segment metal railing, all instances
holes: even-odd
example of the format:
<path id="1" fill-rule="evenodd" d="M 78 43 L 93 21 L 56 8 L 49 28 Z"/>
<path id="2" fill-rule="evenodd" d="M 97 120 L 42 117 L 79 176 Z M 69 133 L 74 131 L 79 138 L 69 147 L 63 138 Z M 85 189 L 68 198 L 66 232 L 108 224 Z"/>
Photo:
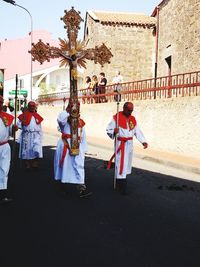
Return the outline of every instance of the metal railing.
<path id="1" fill-rule="evenodd" d="M 193 72 L 161 77 L 136 81 L 130 82 L 126 82 L 121 84 L 120 95 L 121 101 L 145 100 L 148 99 L 161 99 L 178 97 L 193 96 L 200 96 L 200 71 L 195 71 L 197 72 Z M 106 86 L 105 94 L 96 94 L 90 89 L 82 89 L 78 90 L 78 96 L 80 101 L 84 104 L 98 103 L 107 102 L 115 102 L 118 94 L 115 90 L 115 84 Z M 68 100 L 69 98 L 69 92 L 68 96 L 64 93 L 53 93 L 55 94 L 41 95 L 39 96 L 38 101 L 41 104 L 48 104 L 59 101 Z"/>

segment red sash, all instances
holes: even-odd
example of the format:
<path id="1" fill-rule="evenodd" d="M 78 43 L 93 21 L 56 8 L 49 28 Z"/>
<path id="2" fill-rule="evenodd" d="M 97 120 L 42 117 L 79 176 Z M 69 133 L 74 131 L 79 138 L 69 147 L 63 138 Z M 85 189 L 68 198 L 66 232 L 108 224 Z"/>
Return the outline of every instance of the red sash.
<path id="1" fill-rule="evenodd" d="M 67 151 L 68 148 L 69 150 L 69 145 L 67 140 L 65 139 L 70 138 L 71 138 L 71 134 L 66 134 L 62 133 L 62 137 L 61 137 L 64 143 L 64 145 L 62 154 L 59 164 L 60 167 L 64 166 L 63 165 L 64 159 L 66 155 Z"/>
<path id="2" fill-rule="evenodd" d="M 27 110 L 28 111 L 26 111 L 18 116 L 18 118 L 22 123 L 24 126 L 28 126 L 29 125 L 33 115 L 33 117 L 34 117 L 37 124 L 40 124 L 43 120 L 43 118 L 36 112 L 31 112 Z"/>
<path id="3" fill-rule="evenodd" d="M 128 117 L 125 116 L 121 110 L 120 112 L 119 112 L 113 116 L 114 121 L 115 119 L 116 124 L 116 126 L 118 122 L 118 127 L 125 129 L 127 129 L 127 125 L 129 128 L 129 130 L 133 130 L 137 123 L 135 117 L 131 115 Z M 117 138 L 120 142 L 121 141 L 119 146 L 117 150 L 112 156 L 108 163 L 107 168 L 108 169 L 110 169 L 111 168 L 112 160 L 115 158 L 116 154 L 120 152 L 121 150 L 120 165 L 120 169 L 119 173 L 121 176 L 123 169 L 124 165 L 124 161 L 125 143 L 126 141 L 134 139 L 131 137 L 119 137 Z"/>
<path id="4" fill-rule="evenodd" d="M 64 145 L 62 154 L 59 164 L 60 167 L 64 166 L 63 165 L 64 161 L 67 151 L 68 148 L 69 150 L 69 145 L 67 139 L 70 138 L 71 138 L 71 134 L 66 134 L 62 133 L 62 137 L 61 137 L 64 143 Z M 85 122 L 81 119 L 79 119 L 79 123 L 78 128 L 82 128 L 85 124 Z M 80 140 L 80 137 L 78 137 L 78 140 Z"/>
<path id="5" fill-rule="evenodd" d="M 3 122 L 6 127 L 11 125 L 13 121 L 14 117 L 13 115 L 12 117 L 12 115 L 2 111 L 0 113 L 0 118 L 1 118 Z"/>
<path id="6" fill-rule="evenodd" d="M 3 141 L 5 142 L 1 142 L 0 145 L 1 146 L 8 143 L 8 141 Z"/>
<path id="7" fill-rule="evenodd" d="M 116 154 L 120 152 L 121 150 L 120 165 L 120 169 L 119 174 L 121 175 L 123 170 L 124 164 L 124 156 L 125 146 L 125 142 L 129 141 L 127 140 L 131 140 L 134 138 L 130 137 L 126 138 L 127 137 L 118 137 L 117 140 L 121 141 L 121 142 L 117 150 L 112 156 L 108 163 L 107 168 L 108 169 L 110 169 L 111 168 L 112 160 L 115 158 Z"/>

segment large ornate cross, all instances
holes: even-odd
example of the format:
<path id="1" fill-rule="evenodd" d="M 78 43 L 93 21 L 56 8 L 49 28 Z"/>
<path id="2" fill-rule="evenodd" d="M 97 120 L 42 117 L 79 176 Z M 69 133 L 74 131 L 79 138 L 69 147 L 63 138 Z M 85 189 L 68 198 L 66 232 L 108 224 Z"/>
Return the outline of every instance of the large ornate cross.
<path id="1" fill-rule="evenodd" d="M 95 46 L 95 48 L 88 48 L 87 50 L 84 41 L 78 41 L 77 39 L 81 21 L 83 21 L 80 16 L 80 12 L 77 12 L 73 7 L 68 11 L 64 10 L 65 14 L 61 19 L 65 24 L 64 28 L 66 28 L 68 39 L 68 41 L 64 39 L 59 38 L 60 44 L 60 48 L 54 47 L 43 43 L 41 39 L 37 44 L 32 43 L 32 48 L 30 52 L 32 55 L 32 61 L 38 60 L 41 64 L 45 61 L 50 61 L 51 58 L 61 58 L 61 62 L 60 66 L 65 66 L 69 65 L 70 71 L 70 94 L 69 105 L 71 128 L 71 147 L 70 151 L 71 155 L 78 155 L 79 153 L 78 125 L 80 110 L 80 104 L 78 100 L 77 83 L 77 66 L 81 67 L 86 68 L 86 60 L 93 60 L 95 64 L 98 63 L 102 66 L 106 63 L 110 63 L 111 56 L 113 56 L 111 52 L 104 43 L 99 46 Z"/>

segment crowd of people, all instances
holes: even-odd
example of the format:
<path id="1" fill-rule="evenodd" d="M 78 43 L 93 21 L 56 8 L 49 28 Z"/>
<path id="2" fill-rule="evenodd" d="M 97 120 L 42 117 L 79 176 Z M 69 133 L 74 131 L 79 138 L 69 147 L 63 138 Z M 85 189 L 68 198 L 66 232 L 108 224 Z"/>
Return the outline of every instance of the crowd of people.
<path id="1" fill-rule="evenodd" d="M 88 99 L 89 101 L 91 97 L 91 101 L 97 103 L 103 103 L 107 102 L 106 95 L 105 97 L 106 91 L 107 79 L 105 74 L 106 73 L 102 72 L 98 75 L 100 76 L 98 78 L 97 75 L 93 75 L 92 77 L 88 76 L 85 77 L 85 82 L 83 90 L 83 96 L 87 97 L 85 98 L 90 97 Z M 115 92 L 114 99 L 117 102 L 121 101 L 121 95 L 120 93 L 122 89 L 123 77 L 120 73 L 120 71 L 116 71 L 116 74 L 113 79 L 111 84 L 113 85 L 113 91 Z"/>
<path id="2" fill-rule="evenodd" d="M 8 189 L 8 180 L 11 158 L 11 151 L 9 141 L 9 136 L 15 135 L 16 131 L 20 130 L 19 141 L 19 153 L 18 157 L 22 160 L 27 171 L 39 170 L 39 160 L 43 157 L 42 136 L 42 128 L 41 124 L 43 119 L 37 111 L 37 104 L 31 100 L 28 104 L 27 109 L 22 112 L 17 118 L 3 110 L 4 99 L 0 95 L 0 203 L 7 203 L 12 201 Z M 58 142 L 54 156 L 54 178 L 59 184 L 62 192 L 66 193 L 67 188 L 69 184 L 76 184 L 80 198 L 85 198 L 90 197 L 92 193 L 86 188 L 85 169 L 84 165 L 85 161 L 85 154 L 87 150 L 87 143 L 85 129 L 85 123 L 79 116 L 78 121 L 78 131 L 79 153 L 76 155 L 71 154 L 71 107 L 69 103 L 67 108 L 57 116 L 58 129 L 62 135 Z M 132 102 L 126 102 L 123 106 L 123 110 L 116 113 L 108 124 L 106 128 L 107 135 L 114 140 L 115 149 L 113 155 L 108 163 L 108 169 L 110 168 L 113 158 L 115 158 L 115 184 L 114 188 L 123 195 L 127 194 L 127 181 L 126 176 L 131 173 L 133 153 L 133 137 L 135 136 L 146 150 L 148 146 L 147 142 L 140 128 L 136 119 L 132 114 L 134 107 Z M 101 90 L 105 82 L 105 76 L 101 74 L 102 85 Z"/>

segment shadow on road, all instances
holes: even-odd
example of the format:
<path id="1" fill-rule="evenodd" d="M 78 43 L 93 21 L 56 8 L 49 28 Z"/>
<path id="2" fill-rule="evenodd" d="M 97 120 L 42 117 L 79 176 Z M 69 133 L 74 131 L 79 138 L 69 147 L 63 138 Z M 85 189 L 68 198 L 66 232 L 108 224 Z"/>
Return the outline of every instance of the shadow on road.
<path id="1" fill-rule="evenodd" d="M 104 161 L 92 158 L 86 157 L 86 176 L 89 189 L 93 191 L 93 196 L 89 199 L 79 199 L 75 187 L 69 186 L 67 195 L 61 195 L 53 178 L 53 158 L 54 152 L 53 147 L 44 147 L 44 157 L 41 161 L 41 169 L 36 172 L 26 172 L 24 168 L 20 168 L 20 160 L 15 158 L 14 171 L 10 180 L 10 187 L 14 201 L 8 205 L 0 206 L 1 221 L 0 219 L 1 237 L 0 241 L 1 261 L 1 267 L 69 267 L 118 266 L 123 267 L 128 266 L 149 267 L 198 266 L 200 233 L 199 227 L 200 223 L 200 184 L 190 181 L 134 168 L 132 173 L 128 178 L 129 196 L 118 195 L 113 189 L 113 170 L 107 171 L 104 167 Z"/>

